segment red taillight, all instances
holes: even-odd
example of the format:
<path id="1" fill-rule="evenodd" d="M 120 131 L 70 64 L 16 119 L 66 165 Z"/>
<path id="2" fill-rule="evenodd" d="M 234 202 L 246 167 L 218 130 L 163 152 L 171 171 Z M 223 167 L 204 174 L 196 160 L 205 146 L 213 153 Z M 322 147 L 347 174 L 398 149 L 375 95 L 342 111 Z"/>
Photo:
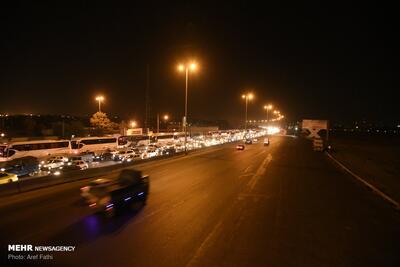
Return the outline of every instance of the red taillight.
<path id="1" fill-rule="evenodd" d="M 92 203 L 88 206 L 91 207 L 95 207 L 96 205 L 96 203 Z"/>
<path id="2" fill-rule="evenodd" d="M 82 186 L 81 191 L 88 191 L 89 189 L 89 187 L 87 186 L 83 187 Z"/>

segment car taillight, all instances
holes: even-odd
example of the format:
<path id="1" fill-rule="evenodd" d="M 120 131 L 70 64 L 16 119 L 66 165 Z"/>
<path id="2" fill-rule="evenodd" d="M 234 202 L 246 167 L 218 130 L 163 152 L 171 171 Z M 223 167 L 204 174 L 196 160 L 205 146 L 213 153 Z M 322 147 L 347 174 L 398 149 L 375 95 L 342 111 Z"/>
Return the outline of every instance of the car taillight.
<path id="1" fill-rule="evenodd" d="M 83 187 L 82 186 L 81 191 L 88 191 L 89 189 L 89 187 L 87 186 Z"/>

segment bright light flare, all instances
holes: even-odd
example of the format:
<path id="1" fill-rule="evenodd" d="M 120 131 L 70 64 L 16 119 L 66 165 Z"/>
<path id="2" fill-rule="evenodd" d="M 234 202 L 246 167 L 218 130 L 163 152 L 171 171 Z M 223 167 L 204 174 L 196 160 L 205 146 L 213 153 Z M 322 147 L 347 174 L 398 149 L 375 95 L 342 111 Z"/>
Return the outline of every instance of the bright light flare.
<path id="1" fill-rule="evenodd" d="M 267 134 L 272 135 L 279 133 L 280 131 L 279 127 L 272 126 L 268 126 L 267 129 Z"/>
<path id="2" fill-rule="evenodd" d="M 179 64 L 177 68 L 179 72 L 180 71 L 184 71 L 185 70 L 185 66 L 183 64 Z"/>
<path id="3" fill-rule="evenodd" d="M 264 108 L 264 109 L 269 110 L 270 110 L 274 107 L 270 104 L 269 105 L 265 105 Z"/>
<path id="4" fill-rule="evenodd" d="M 248 94 L 243 94 L 242 97 L 244 99 L 252 100 L 254 97 L 253 93 L 246 93 Z"/>
<path id="5" fill-rule="evenodd" d="M 104 99 L 104 96 L 98 96 L 94 99 L 97 101 L 104 101 L 105 97 Z"/>
<path id="6" fill-rule="evenodd" d="M 181 71 L 182 72 L 186 70 L 187 69 L 193 71 L 197 70 L 198 68 L 198 64 L 194 62 L 190 62 L 192 63 L 184 64 L 179 64 L 177 67 L 178 71 Z"/>

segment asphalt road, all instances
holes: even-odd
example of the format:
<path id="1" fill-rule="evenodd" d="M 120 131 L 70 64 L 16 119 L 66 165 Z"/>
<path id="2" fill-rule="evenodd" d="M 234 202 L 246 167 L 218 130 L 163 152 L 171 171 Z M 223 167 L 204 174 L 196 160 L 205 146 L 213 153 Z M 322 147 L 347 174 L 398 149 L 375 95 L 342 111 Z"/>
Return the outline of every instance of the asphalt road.
<path id="1" fill-rule="evenodd" d="M 334 165 L 324 154 L 313 152 L 309 143 L 300 139 L 289 137 L 273 137 L 269 148 L 259 144 L 248 145 L 244 151 L 235 151 L 235 145 L 229 144 L 194 153 L 187 156 L 142 164 L 137 167 L 150 175 L 151 185 L 148 203 L 139 213 L 126 212 L 108 220 L 93 214 L 80 202 L 79 189 L 85 182 L 73 183 L 2 199 L 0 205 L 0 224 L 1 254 L 4 263 L 13 264 L 22 262 L 17 260 L 7 260 L 7 244 L 62 245 L 76 245 L 76 252 L 52 252 L 53 260 L 35 261 L 39 264 L 86 266 L 400 266 L 400 213 L 377 196 L 371 193 Z M 33 262 L 24 260 L 27 265 Z"/>

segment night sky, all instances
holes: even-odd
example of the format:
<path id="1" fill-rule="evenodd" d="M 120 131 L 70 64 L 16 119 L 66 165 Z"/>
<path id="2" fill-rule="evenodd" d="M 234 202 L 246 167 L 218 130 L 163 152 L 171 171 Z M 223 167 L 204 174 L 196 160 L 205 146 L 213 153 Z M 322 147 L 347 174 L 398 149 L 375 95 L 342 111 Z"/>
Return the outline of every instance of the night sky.
<path id="1" fill-rule="evenodd" d="M 177 62 L 187 59 L 196 58 L 201 68 L 189 78 L 189 118 L 241 120 L 244 115 L 244 105 L 241 94 L 249 89 L 255 93 L 256 99 L 249 107 L 249 119 L 264 119 L 262 106 L 267 103 L 275 104 L 291 120 L 306 118 L 325 118 L 338 121 L 364 119 L 394 122 L 399 118 L 398 100 L 393 96 L 399 87 L 397 11 L 394 7 L 363 4 L 358 6 L 341 5 L 338 1 L 326 6 L 310 5 L 257 5 L 253 3 L 208 5 L 186 3 L 161 5 L 154 2 L 149 6 L 114 4 L 111 0 L 104 4 L 83 1 L 79 4 L 57 1 L 31 3 L 27 1 L 1 7 L 0 70 L 1 105 L 0 112 L 85 115 L 96 112 L 95 94 L 101 93 L 107 98 L 103 106 L 106 113 L 143 121 L 146 80 L 146 64 L 150 65 L 150 91 L 152 113 L 170 113 L 176 121 L 184 112 L 184 76 L 176 71 Z"/>

